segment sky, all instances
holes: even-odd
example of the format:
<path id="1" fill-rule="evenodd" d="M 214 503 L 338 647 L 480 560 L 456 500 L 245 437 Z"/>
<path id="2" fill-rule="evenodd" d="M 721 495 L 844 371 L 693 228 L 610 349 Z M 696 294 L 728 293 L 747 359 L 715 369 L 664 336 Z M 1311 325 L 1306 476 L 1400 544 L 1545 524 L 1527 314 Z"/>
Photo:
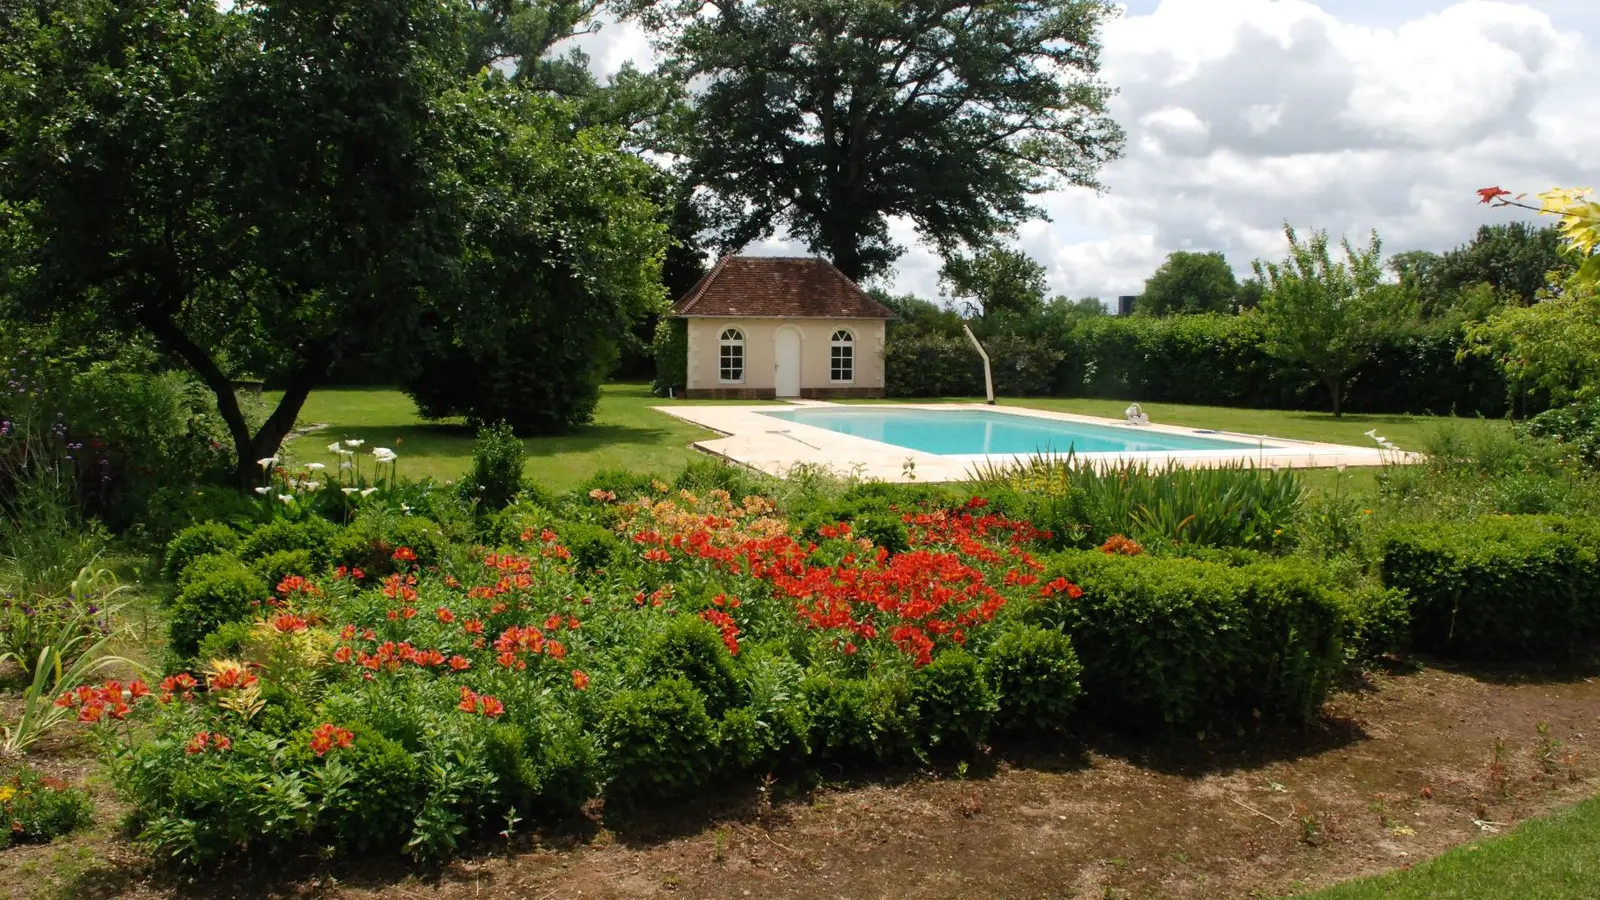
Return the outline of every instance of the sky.
<path id="1" fill-rule="evenodd" d="M 1050 219 L 1024 223 L 1015 243 L 1046 267 L 1052 293 L 1109 298 L 1141 292 L 1143 282 L 1172 250 L 1221 251 L 1242 277 L 1256 258 L 1280 259 L 1286 250 L 1282 226 L 1323 230 L 1361 242 L 1376 228 L 1388 253 L 1417 249 L 1442 251 L 1466 242 L 1480 224 L 1510 221 L 1510 211 L 1479 206 L 1475 190 L 1492 185 L 1530 194 L 1555 186 L 1590 185 L 1600 171 L 1600 93 L 1584 89 L 1600 82 L 1600 0 L 1319 0 L 1131 0 L 1103 32 L 1102 79 L 1119 90 L 1110 110 L 1128 134 L 1124 157 L 1101 170 L 1104 192 L 1070 188 L 1039 197 Z M 898 222 L 893 234 L 908 249 L 884 287 L 936 297 L 939 257 L 918 243 L 910 223 Z M 609 73 L 628 60 L 650 64 L 649 43 L 637 29 L 613 24 L 579 40 L 598 70 Z M 804 247 L 779 238 L 746 249 L 748 253 L 804 254 Z"/>

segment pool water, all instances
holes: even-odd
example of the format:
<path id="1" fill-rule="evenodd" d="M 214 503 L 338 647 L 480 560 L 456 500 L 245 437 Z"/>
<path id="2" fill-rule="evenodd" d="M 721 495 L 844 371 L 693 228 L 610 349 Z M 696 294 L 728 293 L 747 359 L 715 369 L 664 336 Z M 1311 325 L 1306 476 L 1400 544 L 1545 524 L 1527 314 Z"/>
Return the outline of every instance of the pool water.
<path id="1" fill-rule="evenodd" d="M 762 412 L 771 418 L 811 426 L 932 454 L 958 455 L 1058 453 L 1113 453 L 1255 449 L 1262 445 L 1207 436 L 1173 434 L 1124 425 L 1097 425 L 980 410 L 891 409 L 877 408 L 816 408 Z"/>

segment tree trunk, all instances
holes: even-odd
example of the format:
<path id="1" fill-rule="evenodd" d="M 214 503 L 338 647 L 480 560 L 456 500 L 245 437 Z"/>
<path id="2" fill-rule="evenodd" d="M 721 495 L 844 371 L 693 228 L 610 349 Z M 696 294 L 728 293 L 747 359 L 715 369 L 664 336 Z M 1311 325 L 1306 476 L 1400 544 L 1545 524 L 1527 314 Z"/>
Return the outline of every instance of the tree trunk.
<path id="1" fill-rule="evenodd" d="M 214 393 L 219 412 L 228 428 L 236 457 L 234 480 L 239 487 L 252 487 L 260 477 L 259 459 L 275 455 L 285 437 L 289 434 L 310 391 L 324 376 L 328 364 L 326 348 L 320 345 L 314 347 L 303 364 L 291 376 L 283 397 L 268 419 L 256 433 L 251 433 L 238 402 L 233 382 L 220 368 L 210 354 L 196 343 L 167 315 L 147 309 L 139 314 L 138 319 L 163 347 L 185 360 Z"/>
<path id="2" fill-rule="evenodd" d="M 1330 390 L 1332 401 L 1332 410 L 1334 418 L 1342 418 L 1342 412 L 1341 405 L 1342 383 L 1343 379 L 1342 376 L 1331 376 L 1325 379 L 1325 384 Z"/>

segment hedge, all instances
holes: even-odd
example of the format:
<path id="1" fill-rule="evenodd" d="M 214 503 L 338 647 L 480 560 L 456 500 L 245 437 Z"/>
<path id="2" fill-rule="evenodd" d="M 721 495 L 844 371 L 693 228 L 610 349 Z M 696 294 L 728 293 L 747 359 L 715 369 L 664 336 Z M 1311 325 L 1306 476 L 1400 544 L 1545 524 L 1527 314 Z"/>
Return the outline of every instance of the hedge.
<path id="1" fill-rule="evenodd" d="M 1600 571 L 1595 550 L 1600 546 L 1600 527 L 1593 521 L 1510 515 L 1464 523 L 1433 523 L 1397 527 L 1386 534 L 1381 545 L 1381 572 L 1385 586 L 1406 591 L 1412 598 L 1412 640 L 1416 649 L 1481 660 L 1511 660 L 1574 656 L 1600 633 Z"/>
<path id="2" fill-rule="evenodd" d="M 1061 396 L 1277 409 L 1328 409 L 1327 391 L 1303 370 L 1266 354 L 1258 316 L 1194 315 L 1165 318 L 1108 316 L 1085 319 L 1064 331 L 1031 337 L 997 335 L 984 340 L 993 364 L 997 393 L 1010 396 Z M 1508 387 L 1491 359 L 1473 357 L 1457 362 L 1461 334 L 1455 326 L 1427 325 L 1398 331 L 1383 341 L 1346 382 L 1346 412 L 1419 413 L 1503 416 L 1507 410 Z M 892 396 L 978 396 L 984 391 L 981 361 L 963 338 L 892 325 L 886 350 L 886 384 Z"/>
<path id="3" fill-rule="evenodd" d="M 1094 719 L 1139 731 L 1186 730 L 1242 725 L 1260 716 L 1297 721 L 1313 719 L 1344 663 L 1344 641 L 1355 625 L 1352 608 L 1315 567 L 1298 561 L 1270 561 L 1235 567 L 1194 559 L 1112 555 L 1094 551 L 1068 551 L 1050 559 L 1045 578 L 1066 577 L 1084 591 L 1076 600 L 1063 593 L 1030 613 L 1036 620 L 1057 625 L 1069 635 L 1082 667 L 1083 706 Z"/>

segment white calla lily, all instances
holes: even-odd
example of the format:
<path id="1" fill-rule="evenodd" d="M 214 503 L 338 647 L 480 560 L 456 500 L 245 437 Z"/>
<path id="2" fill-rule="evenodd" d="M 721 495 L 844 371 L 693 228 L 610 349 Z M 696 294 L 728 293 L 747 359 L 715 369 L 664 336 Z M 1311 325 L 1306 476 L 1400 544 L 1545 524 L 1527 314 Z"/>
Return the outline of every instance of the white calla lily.
<path id="1" fill-rule="evenodd" d="M 366 442 L 362 439 L 345 439 L 344 444 L 348 447 L 356 448 L 361 446 Z"/>
<path id="2" fill-rule="evenodd" d="M 370 495 L 379 489 L 375 487 L 370 487 L 362 490 L 360 492 L 363 497 L 369 496 Z"/>
<path id="3" fill-rule="evenodd" d="M 336 441 L 327 446 L 328 451 L 335 454 L 343 452 L 343 449 L 339 441 Z"/>
<path id="4" fill-rule="evenodd" d="M 326 468 L 325 464 L 312 462 L 305 465 L 306 469 L 313 471 L 319 471 Z"/>
<path id="5" fill-rule="evenodd" d="M 267 469 L 277 464 L 281 459 L 275 455 L 257 460 L 259 466 L 265 469 Z"/>
<path id="6" fill-rule="evenodd" d="M 263 486 L 255 488 L 255 492 L 259 494 L 264 496 L 271 492 L 271 488 L 267 486 Z"/>

